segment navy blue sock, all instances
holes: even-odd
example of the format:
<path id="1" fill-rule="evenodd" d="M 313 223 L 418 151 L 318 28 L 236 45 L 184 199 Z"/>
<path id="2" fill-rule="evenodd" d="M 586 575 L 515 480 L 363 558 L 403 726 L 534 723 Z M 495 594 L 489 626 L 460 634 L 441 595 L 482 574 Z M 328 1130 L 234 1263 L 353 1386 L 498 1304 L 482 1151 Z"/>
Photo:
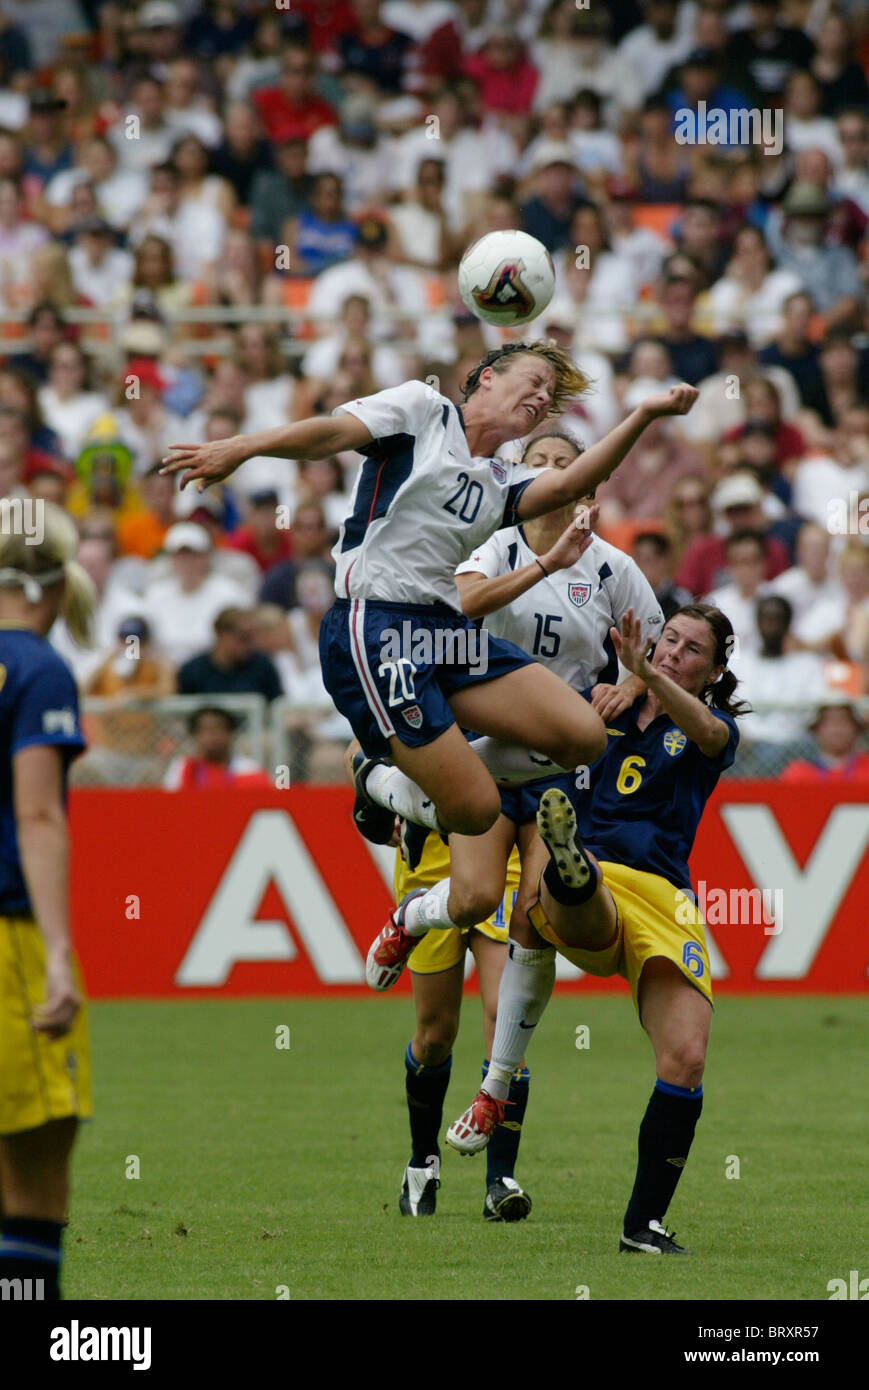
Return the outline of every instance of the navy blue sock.
<path id="1" fill-rule="evenodd" d="M 38 1281 L 42 1281 L 42 1290 L 37 1295 L 38 1284 L 32 1286 L 32 1298 L 40 1297 L 46 1301 L 56 1301 L 60 1298 L 59 1277 L 63 1223 L 37 1218 L 8 1216 L 3 1218 L 0 1228 L 0 1278 Z"/>
<path id="2" fill-rule="evenodd" d="M 634 1187 L 624 1218 L 624 1230 L 627 1235 L 642 1230 L 652 1218 L 662 1222 L 686 1163 L 702 1107 L 702 1085 L 693 1090 L 669 1084 L 658 1079 L 639 1130 L 638 1147 L 638 1164 Z"/>
<path id="3" fill-rule="evenodd" d="M 417 1061 L 412 1052 L 412 1046 L 409 1042 L 405 1056 L 407 1101 L 409 1113 L 412 1144 L 411 1166 L 425 1167 L 428 1156 L 440 1153 L 438 1141 L 443 1115 L 443 1106 L 449 1082 L 452 1063 L 451 1055 L 439 1066 L 425 1066 Z"/>
<path id="4" fill-rule="evenodd" d="M 521 1138 L 521 1129 L 528 1103 L 530 1083 L 530 1072 L 526 1065 L 517 1069 L 511 1078 L 504 1121 L 494 1129 L 486 1149 L 487 1161 L 486 1184 L 490 1188 L 499 1178 L 513 1177 Z M 488 1074 L 489 1064 L 487 1059 L 483 1064 L 482 1071 L 483 1081 Z"/>

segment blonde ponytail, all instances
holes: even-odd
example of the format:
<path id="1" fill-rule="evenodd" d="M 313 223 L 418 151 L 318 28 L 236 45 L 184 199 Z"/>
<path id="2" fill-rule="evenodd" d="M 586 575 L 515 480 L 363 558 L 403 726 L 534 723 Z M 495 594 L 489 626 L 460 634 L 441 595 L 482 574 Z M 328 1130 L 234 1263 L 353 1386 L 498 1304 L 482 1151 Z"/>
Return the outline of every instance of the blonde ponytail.
<path id="1" fill-rule="evenodd" d="M 26 499 L 22 504 L 38 510 L 35 516 L 39 526 L 25 528 L 23 524 L 0 530 L 0 587 L 22 589 L 30 602 L 39 602 L 43 588 L 64 581 L 65 587 L 61 611 L 74 641 L 81 646 L 92 645 L 93 618 L 97 604 L 97 594 L 91 579 L 74 558 L 78 547 L 78 534 L 72 518 L 57 505 L 41 499 Z"/>

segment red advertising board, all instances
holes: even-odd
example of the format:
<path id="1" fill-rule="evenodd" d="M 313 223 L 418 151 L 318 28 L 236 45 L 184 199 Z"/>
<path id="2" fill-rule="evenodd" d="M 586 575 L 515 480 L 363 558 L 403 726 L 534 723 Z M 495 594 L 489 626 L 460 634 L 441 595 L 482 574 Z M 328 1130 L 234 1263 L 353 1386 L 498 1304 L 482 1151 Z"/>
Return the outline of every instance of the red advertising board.
<path id="1" fill-rule="evenodd" d="M 287 791 L 77 790 L 70 799 L 73 852 L 72 892 L 74 932 L 91 997 L 186 997 L 315 994 L 364 991 L 364 955 L 392 905 L 388 886 L 391 851 L 379 853 L 360 838 L 350 820 L 351 795 L 344 787 L 301 787 Z M 712 971 L 717 991 L 792 992 L 859 992 L 869 987 L 869 787 L 786 787 L 771 783 L 730 782 L 720 785 L 703 818 L 691 863 L 693 880 L 707 919 Z M 570 970 L 558 987 L 583 991 L 625 988 L 620 981 L 597 981 Z M 406 977 L 396 988 L 410 990 Z"/>

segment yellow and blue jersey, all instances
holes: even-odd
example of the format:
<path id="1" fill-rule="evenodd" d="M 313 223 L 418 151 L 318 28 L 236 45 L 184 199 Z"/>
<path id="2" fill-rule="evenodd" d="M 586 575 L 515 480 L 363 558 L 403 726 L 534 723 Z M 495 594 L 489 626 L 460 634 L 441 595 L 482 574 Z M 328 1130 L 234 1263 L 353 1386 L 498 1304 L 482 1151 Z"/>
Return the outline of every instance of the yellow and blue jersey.
<path id="1" fill-rule="evenodd" d="M 659 876 L 682 890 L 691 890 L 688 860 L 704 808 L 722 772 L 733 763 L 739 737 L 734 717 L 711 706 L 709 712 L 727 726 L 729 738 L 722 752 L 714 759 L 707 758 L 664 712 L 642 730 L 636 726 L 644 695 L 629 708 L 610 720 L 607 726 L 608 743 L 606 751 L 589 769 L 589 787 L 573 792 L 580 838 L 596 858 Z"/>
<path id="2" fill-rule="evenodd" d="M 14 814 L 12 760 L 17 752 L 31 745 L 57 746 L 63 754 L 65 768 L 86 746 L 80 727 L 78 693 L 74 679 L 68 667 L 47 641 L 24 627 L 1 625 L 0 630 L 0 917 L 30 917 L 32 911 L 21 867 Z"/>

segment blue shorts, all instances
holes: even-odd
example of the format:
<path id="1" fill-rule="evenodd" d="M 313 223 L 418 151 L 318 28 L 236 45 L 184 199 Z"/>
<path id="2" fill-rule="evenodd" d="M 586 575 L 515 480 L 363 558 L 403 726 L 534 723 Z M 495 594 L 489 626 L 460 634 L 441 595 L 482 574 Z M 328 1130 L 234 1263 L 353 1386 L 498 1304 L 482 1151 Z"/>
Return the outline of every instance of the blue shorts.
<path id="1" fill-rule="evenodd" d="M 319 638 L 320 659 L 324 683 L 338 710 L 346 717 L 365 752 L 370 756 L 388 756 L 390 736 L 413 748 L 429 744 L 456 722 L 447 701 L 460 690 L 501 677 L 536 661 L 513 643 L 494 637 L 446 605 L 395 605 L 375 600 L 339 598 L 322 620 Z"/>
<path id="2" fill-rule="evenodd" d="M 572 801 L 575 796 L 575 773 L 562 773 L 556 776 L 510 787 L 500 787 L 501 803 L 501 813 L 518 826 L 535 821 L 540 798 L 547 789 L 553 787 L 564 791 Z"/>

